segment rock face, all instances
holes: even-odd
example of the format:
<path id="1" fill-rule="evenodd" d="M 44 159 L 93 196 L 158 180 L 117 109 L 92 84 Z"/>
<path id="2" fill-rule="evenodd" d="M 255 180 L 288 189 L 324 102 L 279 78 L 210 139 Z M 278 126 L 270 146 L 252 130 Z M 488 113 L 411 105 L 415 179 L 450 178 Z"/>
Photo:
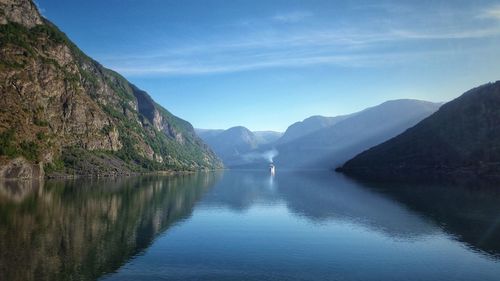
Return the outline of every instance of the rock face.
<path id="1" fill-rule="evenodd" d="M 438 111 L 415 126 L 394 138 L 389 140 L 362 153 L 347 162 L 337 170 L 354 175 L 384 180 L 392 180 L 411 179 L 420 180 L 436 178 L 466 178 L 477 177 L 481 179 L 496 180 L 500 179 L 500 80 L 468 91 L 458 98 L 443 105 Z"/>
<path id="2" fill-rule="evenodd" d="M 42 24 L 43 22 L 42 18 L 37 10 L 36 6 L 30 1 L 26 0 L 22 1 L 16 0 L 0 0 L 0 10 L 4 12 L 0 12 L 0 24 L 6 24 L 9 22 L 17 23 L 25 26 L 29 28 Z"/>
<path id="3" fill-rule="evenodd" d="M 373 146 L 383 142 L 401 133 L 411 127 L 437 110 L 441 104 L 424 101 L 403 99 L 385 102 L 381 104 L 350 115 L 337 117 L 322 125 L 315 125 L 316 129 L 304 130 L 310 132 L 300 136 L 287 141 L 282 141 L 287 135 L 280 139 L 276 147 L 279 153 L 275 160 L 278 167 L 293 169 L 333 169 L 359 153 Z M 306 121 L 298 124 L 303 127 Z"/>
<path id="4" fill-rule="evenodd" d="M 30 0 L 0 0 L 0 160 L 22 157 L 33 163 L 43 163 L 49 172 L 80 174 L 114 174 L 167 169 L 202 169 L 219 168 L 222 164 L 213 152 L 197 137 L 191 124 L 173 115 L 153 101 L 146 92 L 142 91 L 118 74 L 104 67 L 87 56 L 50 22 L 42 18 Z"/>
<path id="5" fill-rule="evenodd" d="M 0 166 L 0 178 L 7 179 L 39 179 L 44 177 L 44 172 L 43 168 L 42 163 L 34 164 L 21 157 L 18 157 L 7 161 Z"/>

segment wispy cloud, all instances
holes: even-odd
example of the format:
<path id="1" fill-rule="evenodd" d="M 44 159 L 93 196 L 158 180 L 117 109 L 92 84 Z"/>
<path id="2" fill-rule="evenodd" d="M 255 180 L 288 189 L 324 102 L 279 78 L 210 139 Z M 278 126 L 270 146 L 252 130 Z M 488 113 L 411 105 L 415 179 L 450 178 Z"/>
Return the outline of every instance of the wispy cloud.
<path id="1" fill-rule="evenodd" d="M 175 47 L 167 46 L 163 49 L 152 51 L 147 54 L 125 56 L 121 55 L 117 56 L 102 56 L 105 60 L 138 59 L 142 59 L 153 58 L 158 59 L 171 57 L 196 56 L 209 53 L 211 54 L 220 53 L 242 52 L 242 56 L 250 51 L 254 52 L 269 53 L 273 50 L 311 48 L 330 48 L 337 51 L 342 50 L 356 50 L 373 47 L 378 44 L 396 42 L 431 40 L 453 40 L 486 38 L 496 36 L 500 36 L 500 27 L 493 27 L 482 29 L 448 29 L 438 30 L 431 32 L 406 29 L 391 29 L 381 32 L 362 31 L 354 29 L 324 30 L 304 30 L 296 33 L 278 34 L 255 34 L 241 38 L 234 38 L 221 41 L 211 42 L 200 42 L 199 44 L 180 47 Z"/>
<path id="2" fill-rule="evenodd" d="M 160 65 L 144 67 L 139 66 L 123 67 L 117 67 L 116 70 L 120 72 L 132 75 L 157 74 L 174 75 L 205 74 L 236 72 L 267 68 L 286 67 L 302 67 L 310 65 L 327 64 L 343 65 L 366 64 L 367 57 L 344 55 L 332 55 L 328 56 L 300 56 L 284 58 L 275 57 L 267 60 L 251 60 L 235 61 L 227 60 L 221 63 L 214 64 L 210 63 L 195 64 L 187 62 L 169 62 L 164 65 Z"/>
<path id="3" fill-rule="evenodd" d="M 397 40 L 397 38 L 402 39 L 411 39 L 416 40 L 420 39 L 425 40 L 437 40 L 460 39 L 474 39 L 491 37 L 500 35 L 500 27 L 490 27 L 492 28 L 478 29 L 472 29 L 462 30 L 458 29 L 452 30 L 444 30 L 440 32 L 424 32 L 404 30 L 397 30 L 393 31 L 393 34 Z"/>
<path id="4" fill-rule="evenodd" d="M 407 62 L 444 51 L 441 56 L 449 50 L 449 44 L 440 44 L 441 41 L 447 42 L 451 40 L 478 40 L 484 38 L 500 37 L 500 26 L 493 25 L 483 26 L 474 23 L 466 26 L 446 25 L 436 25 L 431 29 L 406 26 L 392 25 L 383 27 L 377 26 L 372 28 L 351 26 L 330 28 L 297 27 L 285 32 L 263 28 L 251 33 L 237 34 L 216 39 L 205 39 L 193 44 L 171 46 L 171 45 L 160 46 L 144 55 L 101 56 L 98 58 L 108 66 L 127 75 L 194 75 L 218 73 L 227 73 L 279 67 L 305 67 L 315 65 L 333 65 L 345 67 L 375 67 Z M 282 22 L 294 22 L 312 16 L 312 13 L 302 12 L 276 14 L 272 20 Z M 491 16 L 496 15 L 495 8 L 489 9 Z"/>
<path id="5" fill-rule="evenodd" d="M 480 15 L 480 17 L 485 18 L 500 20 L 500 5 L 495 5 L 483 10 L 483 11 Z"/>
<path id="6" fill-rule="evenodd" d="M 428 51 L 414 52 L 416 51 L 381 52 L 374 50 L 368 50 L 361 52 L 342 52 L 336 53 L 323 48 L 313 50 L 307 49 L 280 50 L 267 52 L 232 53 L 224 55 L 211 53 L 202 54 L 198 57 L 177 58 L 173 56 L 156 57 L 135 59 L 126 57 L 127 62 L 119 61 L 111 61 L 105 64 L 122 73 L 135 76 L 154 75 L 166 76 L 185 75 L 198 75 L 228 73 L 274 68 L 300 68 L 319 65 L 345 67 L 352 68 L 383 67 L 441 57 L 451 54 L 450 50 Z"/>
<path id="7" fill-rule="evenodd" d="M 305 19 L 313 16 L 313 13 L 308 11 L 292 11 L 294 12 L 283 13 L 277 14 L 272 17 L 272 20 L 283 23 L 293 23 L 301 21 Z"/>
<path id="8" fill-rule="evenodd" d="M 411 7 L 402 3 L 390 3 L 377 2 L 373 3 L 366 3 L 354 5 L 351 7 L 356 10 L 369 10 L 374 11 L 372 10 L 384 11 L 388 13 L 398 14 L 410 12 L 413 11 Z"/>

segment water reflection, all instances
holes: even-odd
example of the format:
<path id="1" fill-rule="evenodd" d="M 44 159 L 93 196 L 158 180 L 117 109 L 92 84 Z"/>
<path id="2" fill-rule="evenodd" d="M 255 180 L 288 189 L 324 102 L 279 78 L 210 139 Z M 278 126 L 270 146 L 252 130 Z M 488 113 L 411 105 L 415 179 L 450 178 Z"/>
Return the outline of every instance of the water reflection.
<path id="1" fill-rule="evenodd" d="M 474 266 L 462 279 L 487 271 L 482 280 L 491 280 L 500 270 L 494 263 L 500 260 L 500 195 L 498 191 L 476 187 L 387 184 L 358 182 L 338 174 L 321 172 L 279 172 L 273 178 L 266 171 L 229 171 L 222 173 L 206 173 L 174 177 L 140 177 L 109 180 L 79 181 L 0 183 L 0 280 L 95 280 L 104 276 L 110 280 L 135 279 L 154 280 L 162 278 L 201 280 L 239 280 L 246 276 L 248 280 L 272 280 L 281 273 L 282 279 L 316 280 L 333 276 L 348 280 L 399 280 L 403 277 L 416 280 L 439 276 L 444 280 L 452 276 L 457 264 L 452 252 Z M 351 266 L 365 267 L 356 279 Z M 166 231 L 173 225 L 184 220 L 176 230 Z M 399 277 L 388 278 L 388 272 L 397 272 Z M 434 251 L 434 247 L 441 247 L 442 252 Z"/>
<path id="2" fill-rule="evenodd" d="M 191 213 L 194 205 L 217 179 L 217 174 L 200 174 L 198 175 L 171 177 L 144 177 L 91 181 L 86 180 L 37 183 L 32 184 L 25 182 L 16 183 L 10 182 L 0 184 L 0 272 L 3 280 L 94 280 L 105 273 L 114 271 L 130 258 L 148 247 L 155 237 L 173 224 L 188 217 Z"/>
<path id="3" fill-rule="evenodd" d="M 225 172 L 221 178 L 214 187 L 204 198 L 200 204 L 216 207 L 226 207 L 236 211 L 243 211 L 251 207 L 255 204 L 260 203 L 272 204 L 278 202 L 281 198 L 277 191 L 278 187 L 278 183 L 275 176 L 270 176 L 267 171 L 236 171 Z"/>
<path id="4" fill-rule="evenodd" d="M 196 206 L 192 218 L 180 228 L 162 236 L 144 256 L 134 259 L 115 274 L 106 276 L 105 280 L 269 280 L 497 280 L 500 268 L 494 256 L 486 254 L 486 250 L 495 246 L 476 248 L 468 240 L 458 238 L 468 232 L 466 224 L 456 229 L 445 228 L 447 214 L 438 222 L 426 208 L 418 209 L 393 193 L 397 186 L 379 185 L 357 182 L 338 174 L 321 172 L 280 172 L 272 179 L 266 171 L 230 171 L 225 173 Z M 463 200 L 448 202 L 450 206 L 460 202 L 471 202 L 461 206 L 472 214 L 483 213 L 484 209 L 459 192 L 452 195 Z M 443 213 L 455 211 L 450 208 L 443 208 Z M 437 203 L 429 200 L 430 205 Z"/>
<path id="5" fill-rule="evenodd" d="M 265 172 L 255 171 L 234 171 L 225 174 L 212 190 L 205 197 L 201 204 L 216 206 L 224 205 L 235 210 L 244 210 L 249 208 L 254 204 L 275 204 L 280 201 L 284 202 L 289 210 L 297 215 L 319 223 L 334 220 L 341 220 L 364 225 L 375 231 L 381 231 L 390 236 L 408 238 L 431 234 L 437 230 L 435 226 L 429 223 L 419 215 L 406 209 L 404 205 L 397 203 L 383 195 L 362 187 L 358 184 L 340 175 L 322 172 L 281 172 L 272 177 L 268 177 Z"/>
<path id="6" fill-rule="evenodd" d="M 458 240 L 463 242 L 474 250 L 485 252 L 500 260 L 500 190 L 495 186 L 489 186 L 482 183 L 473 183 L 469 182 L 465 185 L 457 184 L 451 186 L 442 184 L 426 184 L 362 183 L 367 187 L 387 197 L 402 203 L 415 212 L 420 213 Z"/>
<path id="7" fill-rule="evenodd" d="M 43 180 L 20 180 L 16 181 L 8 180 L 0 180 L 0 199 L 4 198 L 9 201 L 18 203 L 23 201 L 27 197 L 38 190 L 42 189 L 44 184 Z"/>
<path id="8" fill-rule="evenodd" d="M 210 192 L 209 191 L 200 204 L 217 207 L 223 206 L 234 210 L 243 211 L 250 208 L 255 204 L 276 204 L 282 201 L 290 211 L 311 221 L 321 223 L 335 220 L 359 224 L 394 238 L 415 239 L 435 234 L 443 230 L 460 241 L 477 250 L 486 252 L 496 256 L 500 255 L 500 196 L 500 192 L 491 189 L 460 186 L 383 184 L 379 183 L 358 182 L 339 174 L 320 172 L 281 172 L 272 177 L 261 171 L 234 171 L 225 174 Z"/>

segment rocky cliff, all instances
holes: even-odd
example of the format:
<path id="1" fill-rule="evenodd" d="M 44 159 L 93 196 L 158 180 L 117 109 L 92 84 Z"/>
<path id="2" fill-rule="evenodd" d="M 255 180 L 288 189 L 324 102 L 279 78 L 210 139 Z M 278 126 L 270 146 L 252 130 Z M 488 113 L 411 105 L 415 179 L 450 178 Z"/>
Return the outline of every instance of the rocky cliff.
<path id="1" fill-rule="evenodd" d="M 91 174 L 110 175 L 145 171 L 179 169 L 185 170 L 219 168 L 222 164 L 215 154 L 197 137 L 191 124 L 173 115 L 152 100 L 148 94 L 130 83 L 117 73 L 105 68 L 87 56 L 54 25 L 39 15 L 35 5 L 29 0 L 0 0 L 0 165 L 12 166 L 12 158 L 21 163 L 25 160 L 37 166 L 41 163 L 49 175 L 79 174 Z M 3 172 L 0 177 L 16 177 L 15 173 Z"/>

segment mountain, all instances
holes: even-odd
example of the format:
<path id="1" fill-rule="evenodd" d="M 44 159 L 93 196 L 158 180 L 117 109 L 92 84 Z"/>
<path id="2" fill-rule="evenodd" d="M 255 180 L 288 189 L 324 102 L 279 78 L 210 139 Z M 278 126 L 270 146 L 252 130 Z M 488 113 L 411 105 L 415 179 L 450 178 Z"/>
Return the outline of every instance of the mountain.
<path id="1" fill-rule="evenodd" d="M 255 134 L 246 128 L 241 126 L 236 126 L 217 133 L 213 131 L 203 131 L 200 135 L 203 139 L 215 152 L 223 161 L 226 166 L 240 165 L 246 162 L 245 155 L 257 149 L 259 144 L 259 141 Z"/>
<path id="2" fill-rule="evenodd" d="M 309 135 L 322 129 L 333 125 L 349 117 L 346 115 L 344 116 L 331 117 L 317 116 L 312 116 L 302 121 L 297 122 L 288 127 L 283 136 L 279 139 L 278 144 L 282 144 L 293 141 L 302 137 Z"/>
<path id="3" fill-rule="evenodd" d="M 255 141 L 259 146 L 264 145 L 271 145 L 277 141 L 283 136 L 283 132 L 269 131 L 252 131 L 251 133 L 254 135 Z M 195 128 L 196 133 L 200 138 L 204 140 L 211 139 L 215 137 L 225 131 L 221 129 L 203 129 Z M 242 128 L 249 131 L 246 127 L 240 127 Z"/>
<path id="4" fill-rule="evenodd" d="M 356 156 L 337 170 L 350 174 L 380 179 L 404 179 L 457 178 L 461 177 L 468 178 L 474 177 L 499 180 L 500 173 L 500 81 L 472 89 L 454 100 L 443 105 L 437 112 L 401 134 Z"/>
<path id="5" fill-rule="evenodd" d="M 40 15 L 32 0 L 0 0 L 0 91 L 2 95 L 0 102 L 0 177 L 28 177 L 41 176 L 46 172 L 50 175 L 111 175 L 160 170 L 187 170 L 221 168 L 221 162 L 196 134 L 190 123 L 175 116 L 155 102 L 147 93 L 141 90 L 117 73 L 105 68 L 86 55 L 55 26 Z"/>
<path id="6" fill-rule="evenodd" d="M 275 143 L 277 141 L 283 136 L 283 132 L 267 131 L 252 131 L 255 136 L 257 140 L 259 146 L 266 145 L 271 145 Z"/>
<path id="7" fill-rule="evenodd" d="M 205 140 L 203 139 L 214 137 L 219 134 L 223 132 L 225 130 L 217 129 L 201 129 L 195 128 L 195 131 L 198 136 L 202 139 Z"/>
<path id="8" fill-rule="evenodd" d="M 413 126 L 437 110 L 441 104 L 424 101 L 404 99 L 385 102 L 381 104 L 350 115 L 338 117 L 327 121 L 334 124 L 321 127 L 315 131 L 311 129 L 312 133 L 306 134 L 286 142 L 281 141 L 287 133 L 278 142 L 276 147 L 279 153 L 275 160 L 278 167 L 296 169 L 330 169 L 340 165 L 362 151 L 387 140 L 399 134 L 408 128 Z M 293 127 L 299 127 L 295 123 Z"/>
<path id="9" fill-rule="evenodd" d="M 242 126 L 238 126 L 225 130 L 196 129 L 197 134 L 210 146 L 223 161 L 225 166 L 233 168 L 251 168 L 266 167 L 275 152 L 273 150 L 273 146 L 283 134 L 279 132 L 269 131 L 257 131 L 253 132 Z"/>

